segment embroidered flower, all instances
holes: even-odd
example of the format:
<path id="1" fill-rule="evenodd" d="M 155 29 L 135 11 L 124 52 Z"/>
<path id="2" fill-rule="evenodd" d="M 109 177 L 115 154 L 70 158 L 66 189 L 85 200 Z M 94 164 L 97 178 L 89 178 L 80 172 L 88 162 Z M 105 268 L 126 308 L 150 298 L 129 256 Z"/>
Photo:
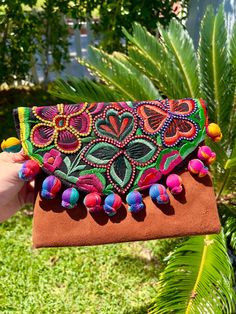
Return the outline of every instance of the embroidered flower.
<path id="1" fill-rule="evenodd" d="M 197 108 L 195 101 L 192 99 L 183 99 L 181 100 L 172 100 L 145 102 L 138 103 L 136 108 L 137 114 L 140 119 L 140 125 L 144 132 L 147 134 L 153 135 L 159 133 L 161 134 L 162 143 L 168 147 L 173 147 L 179 143 L 183 139 L 189 140 L 193 140 L 198 135 L 199 127 L 192 119 L 188 118 L 188 116 L 195 112 Z"/>
<path id="2" fill-rule="evenodd" d="M 60 104 L 56 106 L 40 107 L 33 107 L 32 111 L 38 120 L 42 121 L 35 126 L 34 126 L 31 132 L 31 140 L 34 146 L 42 148 L 46 147 L 54 142 L 57 149 L 62 152 L 67 153 L 73 153 L 79 150 L 81 146 L 81 141 L 80 137 L 89 135 L 91 131 L 91 115 L 87 109 L 86 111 L 86 104 L 82 103 L 75 105 L 66 105 Z"/>
<path id="3" fill-rule="evenodd" d="M 80 190 L 88 193 L 95 192 L 102 193 L 104 187 L 102 183 L 99 179 L 95 174 L 88 174 L 80 176 L 79 176 L 78 180 L 76 184 Z"/>
<path id="4" fill-rule="evenodd" d="M 52 172 L 61 165 L 62 161 L 61 155 L 60 152 L 55 149 L 51 149 L 50 151 L 44 154 L 43 159 L 43 167 L 47 169 Z"/>
<path id="5" fill-rule="evenodd" d="M 161 178 L 162 174 L 155 168 L 149 168 L 144 171 L 139 180 L 138 185 L 140 187 L 145 188 L 151 185 L 152 184 L 157 182 Z"/>
<path id="6" fill-rule="evenodd" d="M 125 193 L 129 189 L 133 182 L 135 175 L 135 166 L 146 166 L 155 160 L 161 149 L 154 140 L 145 135 L 135 135 L 137 128 L 137 121 L 131 110 L 127 108 L 127 109 L 118 110 L 111 107 L 107 107 L 103 114 L 99 115 L 94 121 L 94 131 L 98 137 L 89 144 L 82 153 L 80 158 L 93 167 L 97 167 L 106 168 L 107 178 L 116 190 L 121 193 Z"/>

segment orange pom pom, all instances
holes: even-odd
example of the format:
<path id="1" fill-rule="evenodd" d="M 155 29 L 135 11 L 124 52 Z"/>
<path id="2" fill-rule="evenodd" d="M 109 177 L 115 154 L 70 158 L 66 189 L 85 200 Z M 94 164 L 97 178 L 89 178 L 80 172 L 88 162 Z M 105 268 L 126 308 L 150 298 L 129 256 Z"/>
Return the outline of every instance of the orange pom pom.
<path id="1" fill-rule="evenodd" d="M 208 136 L 215 142 L 219 142 L 222 138 L 222 135 L 220 127 L 215 123 L 210 123 L 207 127 L 206 131 Z"/>

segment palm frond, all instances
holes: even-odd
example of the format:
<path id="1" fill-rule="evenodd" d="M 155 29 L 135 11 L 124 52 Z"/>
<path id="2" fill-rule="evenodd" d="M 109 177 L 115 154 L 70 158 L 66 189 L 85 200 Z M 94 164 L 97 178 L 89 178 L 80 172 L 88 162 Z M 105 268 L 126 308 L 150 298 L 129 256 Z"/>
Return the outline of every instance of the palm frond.
<path id="1" fill-rule="evenodd" d="M 231 246 L 234 251 L 235 254 L 236 252 L 236 216 L 230 216 L 232 217 L 228 217 L 225 223 L 224 228 L 226 237 L 228 238 Z"/>
<path id="2" fill-rule="evenodd" d="M 232 108 L 234 94 L 234 90 L 232 87 L 232 69 L 229 61 L 228 44 L 227 31 L 226 31 L 223 7 L 221 6 L 216 16 L 214 16 L 213 8 L 209 7 L 203 19 L 201 27 L 199 47 L 199 58 L 201 87 L 201 95 L 207 102 L 209 110 L 210 119 L 219 124 L 222 130 L 224 138 L 223 140 L 224 146 L 228 148 L 229 132 L 230 115 Z"/>
<path id="3" fill-rule="evenodd" d="M 132 100 L 153 99 L 160 98 L 159 92 L 154 86 L 152 82 L 146 76 L 130 63 L 126 59 L 126 61 L 119 60 L 113 56 L 93 47 L 89 47 L 88 52 L 88 58 L 86 61 L 86 66 L 93 72 L 100 77 L 107 83 L 111 86 L 123 97 L 127 100 Z"/>
<path id="4" fill-rule="evenodd" d="M 235 91 L 234 94 L 234 99 L 231 113 L 230 118 L 230 142 L 233 143 L 235 142 L 236 138 L 236 22 L 234 25 L 232 34 L 230 42 L 230 60 L 232 67 L 232 82 L 233 80 L 232 87 Z"/>
<path id="5" fill-rule="evenodd" d="M 183 27 L 180 23 L 173 19 L 170 23 L 168 29 L 164 31 L 163 27 L 159 26 L 159 30 L 162 38 L 163 44 L 167 50 L 167 54 L 172 57 L 172 64 L 175 64 L 178 68 L 182 75 L 182 79 L 185 87 L 185 91 L 186 95 L 181 96 L 186 97 L 197 98 L 199 95 L 199 81 L 198 74 L 197 59 L 192 40 L 189 35 L 187 31 L 183 29 Z"/>
<path id="6" fill-rule="evenodd" d="M 50 90 L 50 93 L 55 96 L 64 100 L 74 102 L 72 103 L 85 102 L 83 101 L 90 102 L 105 101 L 105 102 L 122 100 L 122 96 L 115 91 L 111 88 L 105 85 L 100 84 L 88 79 L 80 79 L 73 77 L 69 77 L 66 81 L 59 79 L 54 82 Z"/>
<path id="7" fill-rule="evenodd" d="M 162 94 L 169 98 L 179 98 L 187 96 L 186 90 L 183 83 L 183 79 L 178 67 L 172 62 L 172 58 L 167 52 L 164 46 L 160 44 L 160 42 L 143 27 L 139 23 L 134 23 L 133 28 L 133 35 L 129 34 L 123 27 L 123 32 L 132 44 L 129 48 L 129 55 L 131 62 L 137 66 L 141 71 L 151 79 L 158 88 Z"/>
<path id="8" fill-rule="evenodd" d="M 198 236 L 190 238 L 181 244 L 170 257 L 167 266 L 161 275 L 155 300 L 150 312 L 151 314 L 184 313 L 188 314 L 217 313 L 233 313 L 235 309 L 235 293 L 232 287 L 233 279 L 232 267 L 227 253 L 224 235 L 222 231 L 219 235 L 214 235 Z"/>

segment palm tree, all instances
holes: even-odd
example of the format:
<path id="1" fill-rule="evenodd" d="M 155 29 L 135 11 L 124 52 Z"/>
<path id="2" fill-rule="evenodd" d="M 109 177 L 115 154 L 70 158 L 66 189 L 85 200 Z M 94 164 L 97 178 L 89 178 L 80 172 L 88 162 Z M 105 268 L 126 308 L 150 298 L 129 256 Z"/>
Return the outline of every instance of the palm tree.
<path id="1" fill-rule="evenodd" d="M 150 313 L 234 313 L 235 307 L 234 276 L 229 256 L 227 252 L 227 243 L 231 250 L 236 254 L 236 223 L 235 194 L 234 189 L 236 181 L 235 171 L 236 167 L 236 24 L 231 39 L 226 31 L 224 15 L 222 6 L 215 17 L 212 7 L 209 7 L 202 21 L 198 49 L 194 49 L 192 40 L 187 32 L 181 24 L 175 20 L 171 21 L 168 29 L 163 29 L 159 24 L 160 39 L 155 38 L 144 28 L 138 24 L 133 25 L 133 34 L 128 33 L 125 29 L 123 31 L 129 42 L 128 55 L 118 53 L 108 54 L 94 47 L 89 48 L 87 60 L 79 60 L 94 74 L 99 78 L 100 82 L 84 79 L 68 78 L 67 82 L 60 79 L 54 85 L 51 93 L 56 96 L 73 102 L 86 101 L 90 102 L 99 101 L 107 101 L 153 99 L 165 97 L 174 99 L 187 97 L 202 98 L 207 101 L 210 120 L 219 124 L 223 134 L 223 140 L 219 143 L 208 143 L 217 154 L 217 161 L 212 169 L 217 200 L 223 227 L 221 233 L 217 235 L 209 235 L 185 238 L 170 256 L 166 267 L 160 276 L 156 296 L 150 308 Z"/>

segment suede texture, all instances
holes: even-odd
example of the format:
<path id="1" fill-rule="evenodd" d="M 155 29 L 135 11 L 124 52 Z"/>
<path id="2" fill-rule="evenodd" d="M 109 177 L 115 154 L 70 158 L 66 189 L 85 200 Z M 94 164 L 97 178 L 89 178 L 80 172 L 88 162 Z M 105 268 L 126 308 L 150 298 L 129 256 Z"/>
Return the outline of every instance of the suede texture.
<path id="1" fill-rule="evenodd" d="M 136 214 L 132 214 L 127 210 L 128 206 L 124 201 L 122 206 L 114 217 L 108 217 L 104 212 L 94 215 L 89 214 L 81 201 L 75 209 L 65 210 L 60 204 L 60 194 L 57 199 L 49 200 L 42 199 L 40 195 L 41 179 L 38 178 L 36 184 L 36 196 L 34 209 L 33 230 L 33 245 L 35 248 L 46 247 L 53 247 L 94 245 L 112 243 L 157 239 L 172 237 L 218 233 L 221 229 L 211 177 L 208 175 L 202 179 L 195 177 L 186 171 L 181 174 L 184 188 L 182 193 L 176 196 L 171 195 L 168 191 L 170 198 L 170 204 L 166 205 L 158 205 L 154 203 L 146 193 L 143 197 L 145 209 Z"/>

